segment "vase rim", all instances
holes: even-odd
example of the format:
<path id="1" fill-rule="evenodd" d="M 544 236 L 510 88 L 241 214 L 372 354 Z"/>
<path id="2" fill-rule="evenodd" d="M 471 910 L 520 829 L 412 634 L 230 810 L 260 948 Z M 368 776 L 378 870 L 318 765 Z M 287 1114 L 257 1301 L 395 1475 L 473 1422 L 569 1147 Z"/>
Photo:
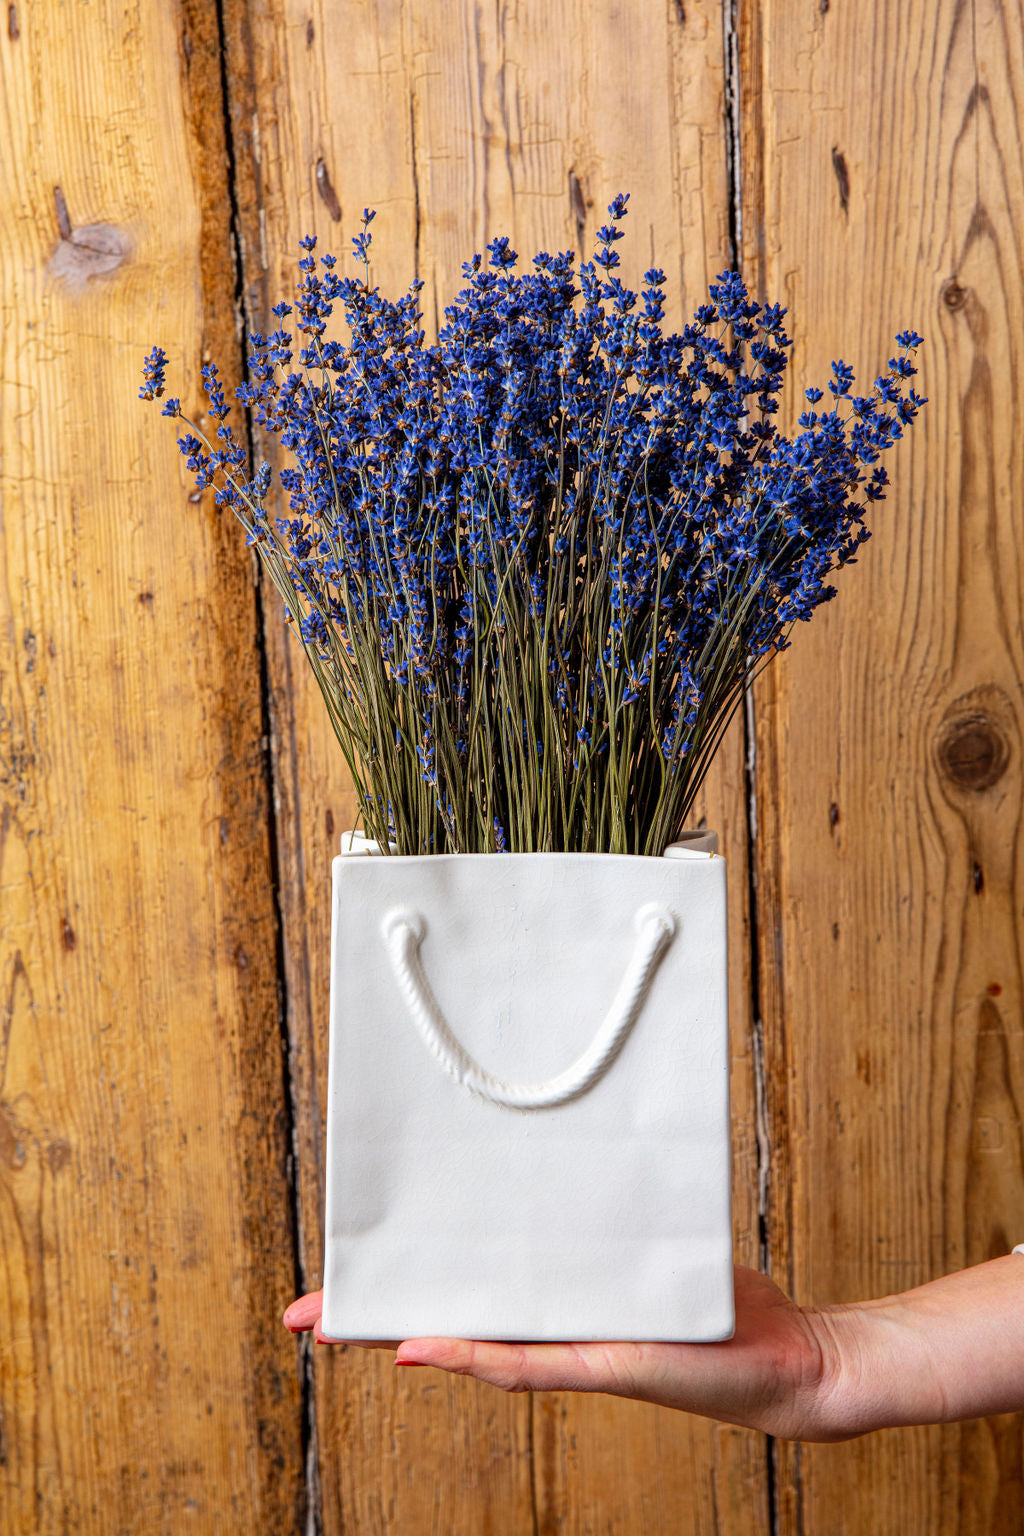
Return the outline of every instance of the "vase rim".
<path id="1" fill-rule="evenodd" d="M 685 829 L 658 855 L 587 853 L 572 850 L 523 853 L 492 853 L 398 854 L 393 843 L 387 856 L 395 860 L 482 859 L 540 859 L 544 860 L 609 859 L 668 858 L 672 859 L 703 860 L 720 857 L 718 832 L 708 829 Z M 384 857 L 379 843 L 360 832 L 348 830 L 341 834 L 339 857 Z"/>

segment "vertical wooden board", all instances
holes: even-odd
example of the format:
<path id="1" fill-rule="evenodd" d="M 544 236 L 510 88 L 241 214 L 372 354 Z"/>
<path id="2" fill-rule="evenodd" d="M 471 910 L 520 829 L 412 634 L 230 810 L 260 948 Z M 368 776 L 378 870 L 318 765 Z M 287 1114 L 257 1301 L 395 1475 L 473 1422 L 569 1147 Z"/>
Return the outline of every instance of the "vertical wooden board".
<path id="1" fill-rule="evenodd" d="M 269 307 L 294 287 L 300 238 L 310 232 L 347 263 L 364 205 L 377 206 L 374 276 L 392 294 L 405 288 L 414 275 L 417 213 L 411 113 L 413 15 L 399 7 L 374 3 L 318 4 L 304 9 L 237 4 L 226 6 L 234 150 L 247 309 L 253 326 L 270 329 Z M 315 1481 L 324 1533 L 399 1530 L 411 1536 L 448 1529 L 520 1536 L 532 1531 L 528 1404 L 467 1381 L 394 1371 L 391 1354 L 301 1346 L 315 1393 Z M 277 595 L 267 591 L 266 618 L 272 701 L 276 799 L 301 1217 L 302 1271 L 307 1289 L 321 1284 L 329 959 L 330 862 L 356 810 L 352 788 L 305 658 L 282 625 Z"/>
<path id="2" fill-rule="evenodd" d="M 535 1474 L 539 1536 L 562 1532 L 631 1536 L 633 1532 L 687 1530 L 697 1536 L 751 1536 L 770 1528 L 766 1441 L 760 1434 L 650 1406 L 604 1398 L 538 1393 L 534 1420 Z M 751 1007 L 745 752 L 743 720 L 738 717 L 730 728 L 691 821 L 717 829 L 728 865 L 734 1242 L 737 1262 L 756 1268 L 759 1264 L 759 1187 L 757 1138 L 757 1079 Z"/>
<path id="3" fill-rule="evenodd" d="M 227 227 L 214 7 L 14 7 L 0 43 L 2 340 L 0 515 L 4 577 L 0 591 L 0 912 L 0 1292 L 5 1312 L 0 1369 L 0 1528 L 12 1534 L 295 1530 L 303 1512 L 299 1398 L 293 1358 L 271 1309 L 293 1272 L 281 1107 L 281 1066 L 251 567 L 213 509 L 189 505 L 171 424 L 136 401 L 141 355 L 158 340 L 170 351 L 178 392 L 192 404 L 204 323 L 219 346 L 234 343 Z"/>
<path id="4" fill-rule="evenodd" d="M 564 0 L 553 6 L 386 6 L 366 1 L 276 9 L 243 5 L 226 9 L 247 297 L 255 325 L 292 284 L 298 239 L 309 230 L 346 261 L 363 205 L 376 206 L 373 278 L 396 293 L 417 273 L 425 279 L 425 326 L 431 332 L 467 257 L 495 233 L 508 232 L 520 254 L 585 245 L 616 190 L 632 192 L 623 275 L 634 280 L 654 259 L 669 272 L 669 322 L 677 325 L 728 259 L 729 232 L 720 11 L 712 4 L 629 9 Z M 325 1530 L 434 1530 L 440 1498 L 449 1528 L 514 1532 L 630 1528 L 643 1479 L 659 1484 L 650 1506 L 679 1529 L 755 1530 L 766 1505 L 762 1440 L 668 1413 L 600 1399 L 546 1398 L 534 1412 L 481 1386 L 436 1378 L 392 1388 L 389 1358 L 317 1350 L 317 1409 Z M 270 623 L 290 1020 L 294 1050 L 306 1284 L 320 1283 L 322 1117 L 326 1080 L 329 858 L 354 806 L 338 752 L 304 660 L 276 622 L 270 601 Z M 747 936 L 742 744 L 734 735 L 709 797 L 730 858 L 737 1019 L 734 1085 L 739 1134 L 737 1223 L 744 1258 L 756 1259 L 756 1187 L 752 1064 L 743 945 Z"/>
<path id="5" fill-rule="evenodd" d="M 837 582 L 839 597 L 766 678 L 758 696 L 759 876 L 762 980 L 771 1101 L 772 1243 L 777 1275 L 806 1303 L 884 1294 L 1008 1250 L 1024 1227 L 1024 1033 L 1021 1028 L 1021 558 L 1022 156 L 1017 106 L 1024 81 L 1024 40 L 1019 13 L 993 3 L 801 8 L 766 0 L 744 12 L 745 255 L 771 295 L 789 304 L 796 380 L 824 384 L 831 358 L 843 356 L 868 383 L 892 352 L 891 334 L 908 324 L 923 332 L 921 387 L 931 404 L 894 458 L 895 488 L 873 519 L 877 537 Z M 880 1434 L 856 1445 L 780 1451 L 782 1530 L 1016 1532 L 1024 1519 L 1020 1419 L 1010 1418 L 958 1427 Z"/>

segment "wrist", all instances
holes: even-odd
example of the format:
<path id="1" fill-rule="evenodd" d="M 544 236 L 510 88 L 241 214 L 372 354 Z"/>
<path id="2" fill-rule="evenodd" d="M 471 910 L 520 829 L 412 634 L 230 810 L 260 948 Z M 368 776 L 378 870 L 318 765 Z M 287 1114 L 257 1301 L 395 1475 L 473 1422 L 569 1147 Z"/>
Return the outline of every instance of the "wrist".
<path id="1" fill-rule="evenodd" d="M 834 1384 L 824 1400 L 824 1413 L 841 1437 L 883 1427 L 957 1421 L 1020 1410 L 1024 1403 L 1024 1270 L 1020 1254 L 1011 1254 L 970 1267 L 903 1293 L 852 1307 L 828 1309 L 826 1324 L 836 1339 Z"/>
<path id="2" fill-rule="evenodd" d="M 940 1372 L 930 1345 L 927 1330 L 919 1327 L 915 1311 L 900 1295 L 864 1303 L 823 1309 L 817 1317 L 831 1344 L 825 1356 L 832 1364 L 822 1381 L 818 1407 L 822 1439 L 843 1440 L 883 1428 L 939 1422 L 947 1416 L 947 1406 Z"/>

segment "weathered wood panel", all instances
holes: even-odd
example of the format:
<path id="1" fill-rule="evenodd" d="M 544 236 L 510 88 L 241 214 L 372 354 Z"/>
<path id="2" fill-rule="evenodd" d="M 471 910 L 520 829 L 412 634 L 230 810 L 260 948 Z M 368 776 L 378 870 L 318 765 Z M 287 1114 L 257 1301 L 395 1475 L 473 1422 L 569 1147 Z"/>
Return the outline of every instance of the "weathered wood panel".
<path id="1" fill-rule="evenodd" d="M 752 1536 L 770 1528 L 766 1443 L 761 1435 L 644 1405 L 605 1398 L 537 1393 L 534 1417 L 535 1484 L 537 1491 L 538 1533 L 599 1531 L 614 1536 L 631 1536 L 635 1532 L 693 1531 L 696 1536 Z M 758 1201 L 754 1052 L 751 1034 L 745 762 L 741 720 L 729 732 L 694 818 L 718 829 L 729 865 L 730 985 L 732 1076 L 734 1227 L 737 1261 L 757 1268 L 759 1260 Z"/>
<path id="2" fill-rule="evenodd" d="M 196 381 L 202 344 L 229 353 L 234 345 L 215 8 L 103 4 L 6 6 L 0 43 L 2 346 L 0 512 L 4 577 L 0 590 L 0 867 L 3 938 L 0 1015 L 0 1525 L 9 1534 L 299 1530 L 303 1503 L 298 1382 L 276 1309 L 292 1280 L 278 1021 L 254 597 L 249 561 L 211 506 L 190 506 L 170 424 L 136 402 L 141 351 L 163 340 L 179 378 Z"/>
<path id="3" fill-rule="evenodd" d="M 839 600 L 805 632 L 758 692 L 758 871 L 762 977 L 771 1110 L 771 1237 L 775 1275 L 806 1303 L 888 1293 L 1008 1250 L 1024 1230 L 1024 1041 L 1021 1000 L 1022 505 L 1022 159 L 1019 106 L 1024 80 L 1020 10 L 992 2 L 795 6 L 763 0 L 743 12 L 744 229 L 747 269 L 790 308 L 797 378 L 824 383 L 831 358 L 842 354 L 869 381 L 891 353 L 893 331 L 912 324 L 927 337 L 921 354 L 926 413 L 896 456 L 896 489 L 875 517 L 876 538 L 839 582 Z M 1021 1420 L 1011 1417 L 956 1428 L 885 1433 L 845 1447 L 778 1448 L 782 1531 L 1014 1533 L 1024 1525 Z"/>
<path id="4" fill-rule="evenodd" d="M 301 236 L 317 232 L 324 248 L 346 257 L 365 203 L 378 205 L 374 275 L 393 290 L 406 286 L 414 273 L 417 215 L 409 89 L 410 18 L 399 6 L 331 4 L 290 16 L 281 8 L 228 6 L 231 101 L 246 297 L 253 324 L 268 329 L 269 305 L 292 289 Z M 484 1533 L 529 1531 L 531 1506 L 528 1403 L 485 1395 L 469 1382 L 395 1371 L 389 1354 L 317 1348 L 314 1379 L 318 1493 L 324 1532 L 479 1530 Z M 301 1213 L 303 1284 L 308 1289 L 320 1285 L 323 1224 L 323 1137 L 329 961 L 330 864 L 343 828 L 353 825 L 354 804 L 344 765 L 304 657 L 284 629 L 275 593 L 268 594 L 266 635 L 272 687 L 275 781 Z"/>
<path id="5" fill-rule="evenodd" d="M 234 527 L 188 497 L 168 426 L 132 401 L 140 351 L 156 339 L 168 346 L 189 405 L 201 359 L 237 360 L 231 233 L 238 237 L 249 320 L 262 325 L 308 229 L 344 256 L 363 204 L 377 205 L 375 275 L 393 289 L 422 274 L 430 328 L 467 252 L 505 230 L 521 252 L 581 243 L 615 190 L 632 191 L 626 276 L 656 259 L 669 270 L 676 323 L 730 256 L 726 65 L 738 21 L 742 261 L 756 289 L 791 306 L 794 382 L 822 378 L 840 351 L 870 378 L 903 323 L 922 330 L 926 414 L 896 459 L 896 489 L 839 597 L 757 690 L 757 977 L 751 977 L 743 730 L 731 734 L 701 807 L 730 860 L 738 1257 L 756 1260 L 758 1215 L 752 993 L 764 1017 L 770 1166 L 768 1231 L 775 1275 L 805 1302 L 879 1294 L 1002 1251 L 1024 1236 L 1021 989 L 1021 505 L 1022 171 L 1018 120 L 1024 62 L 1021 17 L 998 4 L 703 4 L 430 6 L 367 0 L 206 0 L 124 7 L 11 6 L 0 45 L 2 230 L 0 761 L 0 1297 L 0 1524 L 6 1533 L 284 1530 L 519 1533 L 657 1532 L 1017 1533 L 1024 1517 L 1021 1420 L 878 1435 L 845 1447 L 776 1447 L 773 1512 L 762 1438 L 639 1405 L 546 1393 L 530 1403 L 423 1371 L 394 1376 L 388 1357 L 293 1346 L 277 1322 L 283 1303 L 320 1274 L 329 858 L 355 807 L 316 692 L 269 599 L 265 616 Z M 279 876 L 290 1060 L 281 1062 L 274 876 Z M 274 804 L 266 793 L 260 672 L 266 658 L 272 703 Z M 224 138 L 219 8 L 224 14 L 231 132 Z M 299 1161 L 301 1220 L 292 1232 L 289 1154 Z"/>
<path id="6" fill-rule="evenodd" d="M 622 248 L 626 276 L 636 277 L 655 257 L 670 272 L 672 323 L 701 299 L 710 276 L 729 263 L 729 225 L 721 18 L 715 5 L 633 8 L 561 2 L 545 7 L 315 4 L 296 12 L 244 4 L 228 6 L 234 131 L 248 302 L 256 325 L 292 281 L 299 237 L 310 231 L 344 258 L 364 204 L 376 206 L 374 278 L 394 292 L 421 274 L 428 330 L 457 284 L 462 261 L 495 233 L 508 232 L 522 255 L 587 242 L 616 190 L 632 191 L 629 237 Z M 637 1405 L 555 1396 L 528 1405 L 471 1383 L 426 1376 L 394 1384 L 388 1359 L 318 1350 L 316 1409 L 325 1531 L 465 1529 L 507 1533 L 683 1529 L 743 1532 L 766 1513 L 765 1456 L 761 1438 Z M 270 613 L 270 633 L 289 1000 L 299 1136 L 305 1284 L 320 1283 L 322 1117 L 326 1072 L 328 862 L 354 805 L 306 663 Z M 735 733 L 710 790 L 707 816 L 723 830 L 731 866 L 736 1041 L 737 1221 L 743 1257 L 756 1260 L 756 1164 L 745 939 L 746 841 L 742 731 Z"/>

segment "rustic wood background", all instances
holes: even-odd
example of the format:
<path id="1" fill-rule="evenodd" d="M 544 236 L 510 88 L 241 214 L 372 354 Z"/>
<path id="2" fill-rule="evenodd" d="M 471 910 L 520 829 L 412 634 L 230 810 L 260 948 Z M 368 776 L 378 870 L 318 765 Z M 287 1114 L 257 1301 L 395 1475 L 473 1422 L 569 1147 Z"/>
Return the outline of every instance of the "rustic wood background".
<path id="1" fill-rule="evenodd" d="M 1017 1536 L 1024 1526 L 1024 1443 L 1020 1418 L 877 1434 L 842 1446 L 800 1447 L 646 1406 L 552 1394 L 513 1398 L 429 1371 L 395 1379 L 389 1356 L 310 1348 L 280 1327 L 286 1301 L 320 1281 L 329 860 L 352 803 L 318 696 L 230 520 L 192 497 L 167 424 L 134 402 L 141 354 L 159 340 L 191 408 L 204 358 L 237 377 L 242 328 L 265 328 L 307 230 L 344 256 L 364 203 L 377 206 L 375 275 L 391 288 L 423 275 L 431 321 L 469 253 L 501 231 L 524 253 L 586 242 L 614 191 L 632 191 L 626 270 L 665 265 L 677 323 L 717 271 L 738 261 L 758 293 L 789 305 L 796 381 L 822 381 L 836 354 L 872 377 L 901 325 L 922 330 L 925 416 L 895 457 L 895 488 L 840 595 L 769 672 L 723 750 L 703 807 L 730 860 L 737 1257 L 770 1269 L 804 1303 L 880 1295 L 1004 1251 L 1024 1237 L 1021 762 L 1024 265 L 1024 25 L 1019 6 L 992 0 L 447 0 L 18 0 L 0 10 L 0 252 L 3 583 L 0 587 L 0 1306 L 0 1530 L 15 1535 L 208 1532 L 516 1536 L 656 1533 Z"/>

